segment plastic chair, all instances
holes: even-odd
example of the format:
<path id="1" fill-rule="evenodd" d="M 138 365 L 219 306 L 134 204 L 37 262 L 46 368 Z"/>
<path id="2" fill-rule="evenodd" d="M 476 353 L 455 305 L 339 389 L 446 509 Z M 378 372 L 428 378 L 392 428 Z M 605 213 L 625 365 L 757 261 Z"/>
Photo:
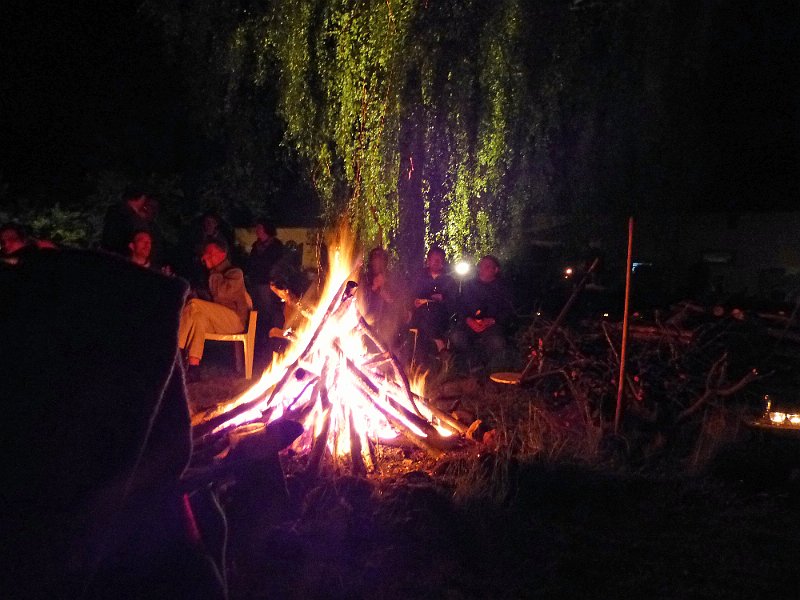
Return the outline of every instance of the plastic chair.
<path id="1" fill-rule="evenodd" d="M 237 346 L 236 359 L 237 370 L 241 370 L 243 357 L 244 363 L 245 378 L 249 380 L 252 376 L 254 355 L 255 337 L 258 311 L 252 309 L 249 313 L 248 325 L 245 332 L 237 334 L 228 334 L 206 333 L 205 340 L 228 342 L 242 342 L 241 352 Z"/>

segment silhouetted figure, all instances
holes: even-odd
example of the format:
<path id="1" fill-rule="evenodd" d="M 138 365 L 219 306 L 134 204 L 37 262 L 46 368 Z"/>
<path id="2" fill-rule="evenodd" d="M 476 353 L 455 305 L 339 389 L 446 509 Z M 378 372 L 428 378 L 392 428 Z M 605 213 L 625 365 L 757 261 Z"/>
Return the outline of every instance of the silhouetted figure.
<path id="1" fill-rule="evenodd" d="M 206 283 L 206 272 L 201 258 L 207 241 L 222 240 L 228 249 L 232 248 L 233 238 L 231 231 L 219 213 L 213 210 L 205 212 L 192 222 L 190 226 L 181 232 L 181 238 L 177 252 L 177 260 L 176 269 L 179 274 L 189 281 L 193 288 L 203 288 Z"/>
<path id="2" fill-rule="evenodd" d="M 129 187 L 123 194 L 121 203 L 110 206 L 107 211 L 104 221 L 104 225 L 101 240 L 101 249 L 123 256 L 128 256 L 128 245 L 134 232 L 142 230 L 150 231 L 147 211 L 148 195 L 139 187 Z"/>
<path id="3" fill-rule="evenodd" d="M 397 343 L 397 337 L 401 327 L 409 319 L 404 305 L 401 287 L 398 283 L 395 275 L 389 268 L 389 255 L 383 248 L 377 247 L 370 250 L 366 269 L 362 276 L 356 293 L 360 313 L 382 342 L 393 349 Z"/>
<path id="4" fill-rule="evenodd" d="M 253 298 L 254 306 L 259 312 L 259 330 L 268 331 L 273 327 L 279 327 L 283 319 L 281 301 L 270 289 L 270 282 L 274 275 L 273 271 L 284 256 L 284 247 L 282 241 L 277 238 L 277 230 L 271 222 L 265 219 L 259 219 L 255 226 L 256 240 L 252 245 L 245 269 L 249 289 Z"/>
<path id="5" fill-rule="evenodd" d="M 3 333 L 0 356 L 4 376 L 0 396 L 3 413 L 0 448 L 7 465 L 13 465 L 14 476 L 4 478 L 0 519 L 4 550 L 0 588 L 5 598 L 222 598 L 225 592 L 202 550 L 183 530 L 188 516 L 179 482 L 191 452 L 190 422 L 181 367 L 176 348 L 178 317 L 186 291 L 185 284 L 101 253 L 69 251 L 30 253 L 13 268 L 0 269 L 0 329 Z"/>

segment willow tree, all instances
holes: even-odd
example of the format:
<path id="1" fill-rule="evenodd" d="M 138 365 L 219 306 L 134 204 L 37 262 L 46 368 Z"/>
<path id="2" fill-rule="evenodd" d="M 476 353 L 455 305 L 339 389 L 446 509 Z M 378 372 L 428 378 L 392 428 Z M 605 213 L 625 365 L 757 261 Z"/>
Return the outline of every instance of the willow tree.
<path id="1" fill-rule="evenodd" d="M 189 47 L 189 74 L 198 82 L 198 104 L 209 128 L 227 131 L 237 158 L 249 147 L 268 144 L 258 129 L 267 121 L 281 135 L 283 151 L 299 163 L 329 221 L 346 215 L 365 244 L 375 244 L 379 235 L 408 262 L 416 262 L 427 244 L 439 243 L 452 254 L 509 253 L 527 244 L 530 218 L 539 211 L 586 213 L 588 222 L 599 208 L 625 206 L 633 199 L 678 196 L 681 178 L 664 170 L 686 162 L 699 130 L 690 110 L 672 108 L 690 106 L 699 75 L 711 0 L 686 10 L 677 0 L 618 0 L 278 0 L 266 4 L 245 0 L 164 0 L 150 5 L 177 46 Z M 251 173 L 260 168 L 251 162 L 240 172 Z"/>
<path id="2" fill-rule="evenodd" d="M 429 243 L 439 243 L 454 253 L 478 253 L 495 249 L 497 232 L 507 220 L 508 207 L 503 190 L 514 159 L 512 132 L 523 106 L 520 56 L 514 53 L 523 32 L 518 0 L 451 2 L 384 0 L 287 0 L 274 3 L 269 11 L 241 22 L 230 38 L 234 56 L 255 54 L 259 63 L 253 79 L 257 86 L 275 85 L 278 93 L 277 110 L 285 124 L 284 144 L 300 157 L 329 218 L 346 214 L 364 243 L 375 243 L 379 235 L 409 258 Z"/>

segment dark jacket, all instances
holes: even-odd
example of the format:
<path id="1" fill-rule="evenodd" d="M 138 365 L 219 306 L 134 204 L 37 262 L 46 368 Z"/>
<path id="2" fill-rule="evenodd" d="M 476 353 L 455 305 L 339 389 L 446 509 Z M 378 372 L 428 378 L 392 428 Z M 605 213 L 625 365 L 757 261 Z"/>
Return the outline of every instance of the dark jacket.
<path id="1" fill-rule="evenodd" d="M 151 575 L 164 574 L 165 564 L 173 571 L 158 581 L 168 590 L 163 597 L 188 597 L 181 590 L 201 572 L 173 567 L 188 554 L 169 555 L 163 540 L 181 540 L 171 513 L 164 506 L 176 498 L 177 481 L 188 462 L 191 450 L 189 413 L 176 341 L 179 316 L 186 292 L 185 283 L 140 268 L 124 260 L 99 253 L 72 251 L 39 252 L 12 269 L 0 270 L 0 364 L 4 365 L 0 401 L 4 411 L 0 447 L 6 462 L 13 465 L 15 475 L 4 479 L 0 523 L 7 552 L 1 586 L 5 597 L 150 597 L 153 592 Z M 84 586 L 92 580 L 95 584 L 88 592 Z M 125 585 L 115 576 L 125 574 Z"/>
<path id="2" fill-rule="evenodd" d="M 133 233 L 139 230 L 151 231 L 148 222 L 127 204 L 123 203 L 110 206 L 105 217 L 103 231 L 101 239 L 101 248 L 107 251 L 124 256 L 128 256 L 128 245 L 131 240 Z"/>
<path id="3" fill-rule="evenodd" d="M 489 283 L 485 283 L 476 278 L 464 283 L 459 305 L 459 316 L 465 319 L 469 317 L 478 318 L 492 318 L 496 320 L 496 325 L 503 329 L 508 327 L 513 316 L 513 310 L 510 293 L 502 280 L 498 278 Z"/>
<path id="4" fill-rule="evenodd" d="M 280 239 L 273 238 L 266 242 L 257 241 L 253 243 L 251 251 L 246 264 L 246 273 L 249 283 L 255 285 L 269 284 L 271 279 L 273 268 L 281 259 L 284 253 L 284 246 Z"/>
<path id="5" fill-rule="evenodd" d="M 252 303 L 245 288 L 244 277 L 242 270 L 231 265 L 230 261 L 226 259 L 210 272 L 208 282 L 210 295 L 213 302 L 220 304 L 234 311 L 241 319 L 244 327 L 248 321 L 248 316 Z"/>

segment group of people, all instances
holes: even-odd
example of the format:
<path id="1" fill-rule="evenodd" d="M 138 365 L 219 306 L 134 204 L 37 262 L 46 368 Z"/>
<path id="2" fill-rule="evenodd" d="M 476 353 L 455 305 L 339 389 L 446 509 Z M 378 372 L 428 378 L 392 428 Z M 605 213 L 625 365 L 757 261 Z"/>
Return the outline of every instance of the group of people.
<path id="1" fill-rule="evenodd" d="M 303 294 L 308 283 L 290 257 L 273 224 L 264 218 L 255 222 L 255 239 L 247 256 L 233 256 L 230 230 L 215 212 L 207 212 L 182 235 L 178 251 L 167 256 L 161 232 L 156 223 L 158 203 L 141 188 L 129 188 L 120 202 L 108 208 L 100 243 L 101 250 L 123 256 L 133 264 L 168 275 L 179 275 L 191 283 L 191 291 L 180 317 L 178 345 L 184 352 L 190 380 L 202 360 L 206 333 L 240 333 L 247 328 L 249 310 L 259 310 L 257 344 L 268 361 L 274 351 L 281 352 L 287 344 L 286 328 L 298 313 L 296 299 Z M 382 248 L 372 249 L 356 295 L 360 312 L 379 338 L 408 362 L 431 366 L 450 356 L 457 371 L 502 367 L 508 356 L 507 334 L 513 314 L 510 295 L 500 275 L 500 262 L 490 254 L 479 260 L 474 278 L 458 281 L 449 271 L 445 250 L 434 245 L 427 253 L 424 268 L 409 283 L 390 267 L 390 255 Z M 0 250 L 6 261 L 29 250 L 53 245 L 29 238 L 21 226 L 10 224 L 0 227 Z"/>
<path id="2" fill-rule="evenodd" d="M 500 275 L 500 263 L 496 257 L 487 254 L 478 262 L 475 276 L 460 283 L 449 273 L 445 250 L 434 245 L 427 253 L 424 269 L 415 277 L 410 285 L 403 285 L 398 276 L 389 269 L 388 254 L 379 247 L 370 252 L 366 271 L 359 293 L 362 314 L 367 322 L 387 344 L 408 360 L 430 367 L 437 358 L 452 357 L 455 369 L 460 372 L 484 369 L 496 369 L 507 365 L 509 344 L 507 338 L 514 313 L 510 293 Z"/>
<path id="3" fill-rule="evenodd" d="M 279 301 L 269 290 L 271 268 L 282 258 L 283 246 L 276 236 L 276 228 L 264 219 L 256 224 L 256 240 L 243 268 L 234 265 L 231 236 L 222 219 L 213 211 L 205 212 L 195 225 L 183 233 L 177 250 L 167 259 L 159 230 L 155 224 L 157 203 L 141 189 L 129 189 L 124 195 L 122 203 L 110 207 L 107 213 L 100 245 L 102 250 L 125 256 L 134 264 L 170 275 L 179 274 L 191 283 L 189 297 L 181 313 L 178 335 L 178 345 L 185 353 L 188 376 L 192 380 L 203 357 L 206 333 L 239 333 L 245 330 L 249 312 L 254 308 L 260 311 L 262 325 L 270 323 L 269 315 L 277 312 Z"/>

